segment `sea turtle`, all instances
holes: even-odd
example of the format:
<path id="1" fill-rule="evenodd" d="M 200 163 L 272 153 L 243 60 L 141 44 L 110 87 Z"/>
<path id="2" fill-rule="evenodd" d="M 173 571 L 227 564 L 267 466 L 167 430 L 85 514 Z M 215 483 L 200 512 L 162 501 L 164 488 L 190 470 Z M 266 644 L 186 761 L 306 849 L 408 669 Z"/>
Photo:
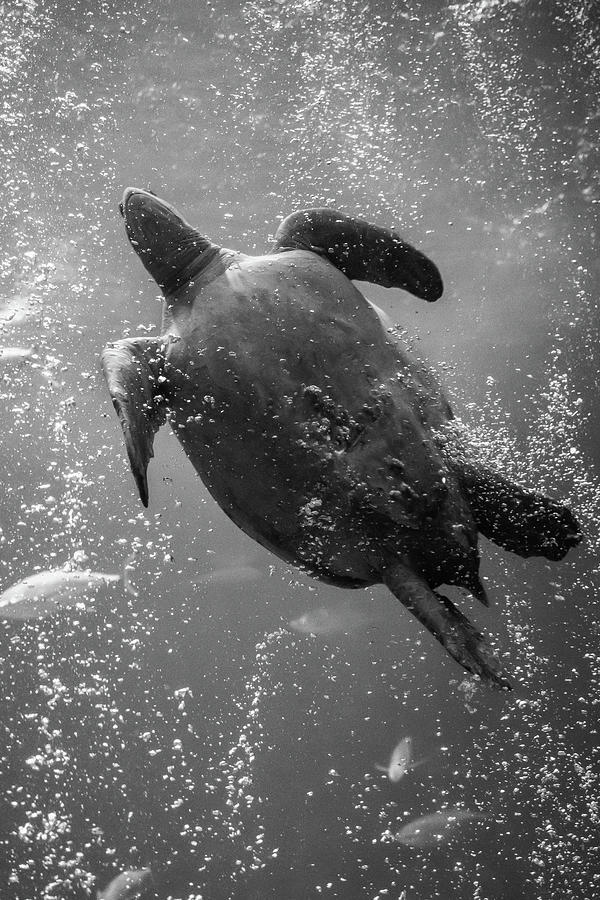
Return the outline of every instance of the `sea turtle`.
<path id="1" fill-rule="evenodd" d="M 258 258 L 217 246 L 195 229 L 170 205 L 146 190 L 127 188 L 120 207 L 130 243 L 165 295 L 161 337 L 127 338 L 108 345 L 103 354 L 104 372 L 123 430 L 130 462 L 143 505 L 148 503 L 147 469 L 155 433 L 167 418 L 193 465 L 222 510 L 245 532 L 276 555 L 324 581 L 352 589 L 383 582 L 467 670 L 501 686 L 509 686 L 484 638 L 448 598 L 434 590 L 442 584 L 463 586 L 482 602 L 488 602 L 479 578 L 478 531 L 515 553 L 559 559 L 581 539 L 577 523 L 568 508 L 542 495 L 526 491 L 462 451 L 452 437 L 452 411 L 430 370 L 409 356 L 400 338 L 351 281 L 356 279 L 404 289 L 430 302 L 439 298 L 444 288 L 436 265 L 392 231 L 326 208 L 302 210 L 286 218 L 277 229 L 272 250 Z"/>

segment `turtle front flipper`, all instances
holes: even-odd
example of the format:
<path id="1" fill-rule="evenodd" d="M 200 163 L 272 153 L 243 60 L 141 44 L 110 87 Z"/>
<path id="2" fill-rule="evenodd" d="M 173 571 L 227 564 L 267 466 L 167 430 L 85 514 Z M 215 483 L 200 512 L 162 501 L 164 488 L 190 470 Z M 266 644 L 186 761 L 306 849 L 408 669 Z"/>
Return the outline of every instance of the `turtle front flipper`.
<path id="1" fill-rule="evenodd" d="M 402 288 L 422 299 L 435 302 L 443 293 L 443 284 L 439 271 L 432 261 L 389 229 L 374 225 L 363 219 L 349 216 L 327 208 L 315 208 L 297 212 L 287 217 L 278 227 L 275 237 L 275 252 L 296 249 L 311 251 L 324 257 L 352 280 L 368 281 L 386 287 Z"/>
<path id="2" fill-rule="evenodd" d="M 505 689 L 510 689 L 511 684 L 500 675 L 500 664 L 486 640 L 448 598 L 434 591 L 411 569 L 403 563 L 398 562 L 388 565 L 383 573 L 383 581 L 389 589 L 441 643 L 452 657 L 467 670 L 485 680 Z"/>
<path id="3" fill-rule="evenodd" d="M 128 186 L 124 192 L 120 210 L 124 220 L 128 238 L 143 265 L 160 286 L 165 296 L 170 297 L 202 272 L 222 250 L 187 222 L 170 204 L 148 191 Z"/>
<path id="4" fill-rule="evenodd" d="M 102 354 L 102 365 L 113 403 L 121 424 L 131 467 L 143 505 L 148 506 L 147 466 L 153 455 L 153 442 L 155 434 L 166 419 L 166 401 L 160 390 L 159 379 L 164 366 L 164 346 L 159 340 L 137 338 L 121 340 L 107 345 Z"/>

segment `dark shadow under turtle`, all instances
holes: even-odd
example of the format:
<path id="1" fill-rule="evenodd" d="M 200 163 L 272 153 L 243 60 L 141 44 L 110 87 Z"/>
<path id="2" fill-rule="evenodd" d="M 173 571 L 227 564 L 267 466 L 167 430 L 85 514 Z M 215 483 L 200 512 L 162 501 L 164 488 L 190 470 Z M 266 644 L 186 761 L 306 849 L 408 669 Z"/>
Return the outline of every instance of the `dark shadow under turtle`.
<path id="1" fill-rule="evenodd" d="M 325 208 L 298 212 L 281 222 L 270 254 L 254 257 L 218 247 L 184 221 L 171 206 L 147 191 L 126 189 L 121 208 L 130 242 L 164 294 L 162 337 L 125 339 L 109 345 L 103 353 L 104 371 L 121 424 L 133 473 L 144 505 L 148 503 L 147 471 L 155 433 L 167 418 L 192 463 L 220 507 L 245 532 L 282 559 L 340 587 L 362 587 L 383 582 L 466 669 L 498 685 L 509 686 L 484 638 L 448 598 L 434 589 L 444 584 L 462 586 L 486 604 L 479 577 L 478 532 L 521 556 L 540 555 L 556 561 L 581 540 L 577 522 L 567 507 L 538 493 L 528 492 L 466 453 L 453 438 L 452 411 L 430 370 L 407 354 L 402 342 L 350 280 L 357 279 L 404 289 L 430 302 L 442 296 L 442 280 L 434 264 L 393 232 Z"/>

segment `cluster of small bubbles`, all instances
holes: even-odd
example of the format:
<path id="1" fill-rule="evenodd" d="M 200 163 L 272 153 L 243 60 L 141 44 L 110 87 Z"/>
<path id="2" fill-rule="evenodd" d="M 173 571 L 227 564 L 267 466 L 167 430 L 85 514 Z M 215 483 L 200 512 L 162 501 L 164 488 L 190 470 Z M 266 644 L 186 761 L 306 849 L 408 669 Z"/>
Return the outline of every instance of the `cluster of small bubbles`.
<path id="1" fill-rule="evenodd" d="M 538 463 L 548 477 L 547 488 L 558 481 L 577 501 L 577 512 L 593 559 L 600 551 L 600 535 L 598 529 L 598 510 L 600 503 L 600 487 L 587 466 L 581 443 L 582 424 L 584 420 L 570 360 L 576 357 L 580 348 L 579 330 L 572 327 L 574 318 L 589 317 L 589 309 L 595 304 L 585 290 L 586 272 L 570 252 L 564 256 L 564 269 L 572 272 L 570 298 L 553 309 L 555 345 L 550 352 L 548 382 L 542 394 L 536 431 L 540 436 Z M 597 742 L 591 743 L 590 762 L 566 739 L 569 732 L 573 735 L 589 733 L 587 714 L 591 716 L 600 699 L 600 666 L 597 655 L 589 650 L 582 654 L 590 668 L 585 697 L 579 697 L 574 706 L 580 710 L 576 720 L 559 735 L 549 724 L 545 729 L 552 742 L 552 750 L 542 768 L 538 795 L 554 813 L 551 817 L 552 828 L 539 829 L 539 856 L 545 863 L 538 880 L 552 890 L 561 881 L 555 864 L 549 865 L 550 858 L 558 861 L 565 868 L 577 864 L 580 872 L 594 874 L 585 860 L 598 852 L 597 826 L 598 766 Z M 571 596 L 579 598 L 583 640 L 589 648 L 590 636 L 599 634 L 597 618 L 591 610 L 598 586 L 600 570 L 589 560 L 586 573 L 575 577 Z M 582 676 L 574 668 L 566 679 L 567 684 L 576 684 Z M 566 784 L 570 789 L 571 802 L 560 801 Z M 555 823 L 560 816 L 560 827 Z"/>
<path id="2" fill-rule="evenodd" d="M 247 125 L 268 149 L 263 153 L 275 167 L 272 196 L 284 199 L 286 204 L 350 206 L 356 211 L 396 219 L 399 210 L 410 206 L 411 220 L 419 216 L 419 195 L 427 191 L 427 179 L 420 166 L 422 132 L 426 131 L 430 140 L 438 138 L 454 98 L 445 96 L 439 78 L 424 66 L 426 55 L 440 32 L 435 14 L 432 20 L 420 10 L 388 7 L 381 11 L 359 0 L 329 4 L 327 9 L 309 0 L 291 0 L 282 4 L 254 0 L 244 5 L 244 17 L 250 41 L 244 53 L 239 53 L 237 62 L 245 76 L 243 89 L 231 93 L 236 118 L 247 117 Z M 434 98 L 417 120 L 413 106 L 413 93 L 422 94 L 428 90 Z M 400 48 L 392 42 L 398 31 L 406 36 Z M 261 98 L 268 91 L 271 105 L 262 107 Z M 398 159 L 403 161 L 404 171 L 398 172 Z"/>
<path id="3" fill-rule="evenodd" d="M 537 214 L 545 216 L 546 230 L 534 230 L 520 216 L 505 239 L 520 241 L 528 256 L 558 275 L 560 287 L 544 310 L 550 328 L 544 378 L 535 396 L 527 399 L 527 439 L 517 436 L 496 392 L 496 378 L 488 378 L 484 416 L 468 424 L 476 455 L 517 480 L 555 496 L 565 497 L 576 510 L 591 556 L 597 556 L 599 489 L 581 442 L 587 425 L 583 387 L 595 392 L 597 312 L 592 296 L 594 282 L 584 259 L 589 245 L 582 223 L 569 227 L 559 216 L 564 193 L 556 194 L 556 204 L 539 204 L 573 151 L 571 137 L 555 133 L 544 143 L 536 136 L 546 134 L 546 125 L 536 105 L 536 89 L 523 94 L 526 81 L 518 71 L 520 60 L 511 62 L 512 71 L 501 74 L 498 65 L 511 61 L 518 22 L 514 4 L 493 2 L 452 7 L 465 41 L 467 69 L 480 91 L 479 117 L 497 157 L 489 162 L 497 180 L 506 177 L 510 193 L 520 181 L 533 198 Z M 589 726 L 597 704 L 600 673 L 596 654 L 591 647 L 599 632 L 593 603 L 598 586 L 598 568 L 589 557 L 580 573 L 581 562 L 564 562 L 562 571 L 552 569 L 547 589 L 554 618 L 561 622 L 565 602 L 571 604 L 563 648 L 566 657 L 578 656 L 574 666 L 543 650 L 550 621 L 533 610 L 533 591 L 526 589 L 520 600 L 505 594 L 504 617 L 511 644 L 510 664 L 520 683 L 528 686 L 528 698 L 516 696 L 490 736 L 486 759 L 493 759 L 496 786 L 524 808 L 535 808 L 538 821 L 527 837 L 533 865 L 530 876 L 540 896 L 593 896 L 595 875 L 589 860 L 597 855 L 597 745 Z M 597 78 L 591 70 L 599 48 L 591 37 L 588 3 L 574 5 L 555 4 L 551 18 L 557 33 L 569 34 L 575 53 L 561 55 L 560 65 L 569 71 L 561 78 L 571 99 L 576 96 L 582 70 Z M 568 163 L 567 171 L 577 169 L 583 200 L 594 195 L 596 178 L 587 168 L 595 150 L 578 154 L 579 165 Z M 511 762 L 493 757 L 498 740 L 515 751 Z M 581 126 L 588 133 L 595 112 L 589 109 Z M 562 709 L 567 702 L 572 713 L 554 718 L 551 710 Z M 493 20 L 498 40 L 490 41 L 489 24 Z M 494 574 L 492 583 L 502 597 L 501 580 Z M 514 173 L 520 162 L 523 179 Z M 501 776 L 503 766 L 510 779 Z"/>
<path id="4" fill-rule="evenodd" d="M 81 49 L 61 20 L 61 10 L 25 0 L 17 0 L 3 7 L 0 71 L 3 105 L 0 114 L 0 151 L 6 195 L 0 217 L 4 238 L 0 275 L 0 336 L 4 346 L 18 341 L 27 351 L 7 358 L 0 374 L 0 396 L 9 414 L 0 440 L 6 467 L 7 502 L 3 509 L 5 548 L 0 564 L 1 586 L 30 572 L 65 565 L 74 570 L 101 560 L 104 535 L 89 535 L 97 504 L 98 481 L 92 477 L 90 462 L 103 451 L 91 447 L 86 406 L 97 387 L 87 304 L 97 287 L 90 274 L 89 246 L 103 247 L 101 204 L 94 187 L 111 194 L 114 174 L 101 160 L 112 140 L 110 134 L 116 99 L 96 83 L 99 70 L 108 75 L 113 65 L 104 39 L 89 35 Z M 124 750 L 118 734 L 127 723 L 127 711 L 120 710 L 117 678 L 139 669 L 140 643 L 133 620 L 119 643 L 110 624 L 101 640 L 102 618 L 77 611 L 69 622 L 25 623 L 15 630 L 3 625 L 1 666 L 5 687 L 1 720 L 9 741 L 2 753 L 2 769 L 11 773 L 0 829 L 10 871 L 6 885 L 11 896 L 58 900 L 95 894 L 99 872 L 115 857 L 115 850 L 94 818 L 101 804 L 88 787 L 88 774 L 101 763 L 91 780 L 109 787 L 125 780 L 118 754 Z M 66 85 L 79 55 L 93 53 L 94 42 L 105 60 L 92 62 L 89 80 L 72 89 Z M 135 809 L 133 797 L 122 790 L 125 802 Z M 97 11 L 104 16 L 110 9 L 102 2 Z M 89 755 L 81 750 L 88 733 Z M 84 341 L 85 362 L 79 362 Z M 114 654 L 123 662 L 124 675 Z"/>
<path id="5" fill-rule="evenodd" d="M 593 14 L 589 0 L 573 3 L 527 4 L 520 0 L 483 0 L 477 3 L 456 3 L 449 7 L 461 46 L 465 78 L 476 99 L 476 119 L 486 137 L 480 182 L 482 186 L 491 174 L 505 183 L 505 196 L 516 179 L 522 181 L 521 203 L 528 195 L 541 213 L 546 211 L 551 200 L 540 206 L 538 199 L 554 189 L 552 200 L 564 197 L 564 175 L 574 175 L 579 182 L 582 197 L 589 202 L 598 197 L 597 146 L 594 136 L 597 126 L 598 109 L 589 83 L 598 85 L 598 57 L 600 50 L 594 37 Z M 554 109 L 565 109 L 564 120 L 568 122 L 571 110 L 580 104 L 587 94 L 588 99 L 582 122 L 575 127 L 563 124 L 558 116 L 552 117 L 558 124 L 550 130 L 544 117 L 543 106 L 551 95 Z M 538 21 L 539 27 L 526 53 L 523 45 L 524 17 Z M 570 48 L 568 54 L 547 53 L 554 41 Z M 529 64 L 533 56 L 536 66 Z M 561 182 L 562 192 L 555 186 Z"/>
<path id="6" fill-rule="evenodd" d="M 591 712 L 598 701 L 599 667 L 595 652 L 581 653 L 591 670 L 585 698 L 579 697 L 580 719 L 567 725 L 548 721 L 548 711 L 563 702 L 562 690 L 581 681 L 583 673 L 575 669 L 560 682 L 547 676 L 557 664 L 541 651 L 546 624 L 535 615 L 526 596 L 519 600 L 505 594 L 504 618 L 511 645 L 510 666 L 519 683 L 536 687 L 527 699 L 514 697 L 491 736 L 486 758 L 493 758 L 495 787 L 525 809 L 533 803 L 540 818 L 528 839 L 531 843 L 532 880 L 543 896 L 552 896 L 557 889 L 574 898 L 595 875 L 586 860 L 597 854 L 597 802 L 598 780 L 594 772 L 595 749 L 591 748 L 591 762 L 573 745 L 584 726 L 586 708 Z M 557 307 L 556 346 L 550 350 L 547 385 L 539 392 L 536 417 L 530 423 L 530 440 L 526 447 L 517 439 L 489 383 L 486 421 L 480 420 L 470 427 L 470 450 L 506 474 L 552 494 L 558 492 L 576 499 L 577 513 L 593 553 L 598 551 L 597 511 L 599 502 L 597 482 L 587 469 L 580 445 L 582 415 L 569 364 L 570 353 L 577 353 L 568 330 L 574 310 Z M 598 582 L 598 568 L 589 565 L 583 577 L 566 571 L 563 582 L 557 573 L 550 583 L 555 603 L 564 603 L 566 593 L 580 598 L 579 618 L 587 619 L 581 633 L 571 635 L 570 642 L 582 641 L 584 646 L 599 632 L 594 614 L 588 614 Z M 498 741 L 513 749 L 513 758 L 502 774 L 503 759 L 491 756 Z M 501 583 L 495 575 L 492 583 L 501 597 Z M 573 305 L 582 299 L 581 291 L 573 291 Z M 465 699 L 469 712 L 476 712 L 466 694 Z M 570 874 L 576 873 L 576 881 L 569 886 Z M 569 574 L 575 581 L 569 588 Z M 571 624 L 578 624 L 572 613 Z"/>
<path id="7" fill-rule="evenodd" d="M 466 70 L 470 77 L 478 100 L 478 114 L 489 144 L 490 156 L 494 166 L 518 159 L 523 169 L 528 172 L 531 167 L 531 158 L 540 130 L 532 94 L 526 90 L 522 60 L 517 41 L 519 18 L 515 13 L 515 7 L 524 8 L 522 0 L 511 3 L 501 2 L 490 3 L 485 0 L 480 3 L 460 3 L 452 6 L 463 51 Z M 491 18 L 502 50 L 496 51 L 495 45 L 487 40 Z M 478 34 L 481 28 L 483 38 Z"/>

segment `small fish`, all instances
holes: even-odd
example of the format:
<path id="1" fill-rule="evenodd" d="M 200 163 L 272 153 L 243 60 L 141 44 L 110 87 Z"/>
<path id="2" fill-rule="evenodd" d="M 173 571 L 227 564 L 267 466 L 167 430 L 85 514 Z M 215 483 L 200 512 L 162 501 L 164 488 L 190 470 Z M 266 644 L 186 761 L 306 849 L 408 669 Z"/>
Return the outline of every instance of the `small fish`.
<path id="1" fill-rule="evenodd" d="M 376 764 L 376 768 L 380 771 L 386 773 L 389 779 L 393 783 L 397 783 L 411 770 L 422 764 L 425 760 L 414 761 L 412 757 L 412 739 L 409 735 L 400 740 L 392 752 L 389 763 L 387 767 Z"/>
<path id="2" fill-rule="evenodd" d="M 396 841 L 410 847 L 419 848 L 425 848 L 439 845 L 450 841 L 465 823 L 491 818 L 487 814 L 479 813 L 467 809 L 455 808 L 450 808 L 415 819 L 405 824 L 395 836 Z"/>
<path id="3" fill-rule="evenodd" d="M 104 890 L 97 892 L 97 900 L 140 900 L 147 895 L 149 885 L 153 882 L 151 869 L 147 867 L 137 870 L 127 870 L 121 873 L 112 880 Z"/>
<path id="4" fill-rule="evenodd" d="M 12 347 L 0 347 L 0 365 L 7 363 L 17 364 L 30 358 L 33 354 L 33 348 L 18 347 L 14 346 Z"/>
<path id="5" fill-rule="evenodd" d="M 122 577 L 117 574 L 63 569 L 59 568 L 40 572 L 27 577 L 5 590 L 0 596 L 0 618 L 17 620 L 40 619 L 64 609 L 70 608 L 80 602 L 80 598 L 104 585 L 120 581 Z"/>
<path id="6" fill-rule="evenodd" d="M 322 607 L 311 611 L 288 623 L 292 629 L 302 633 L 320 635 L 329 635 L 337 633 L 346 633 L 367 623 L 369 619 L 367 615 L 361 611 L 349 606 L 340 606 L 331 608 Z"/>

